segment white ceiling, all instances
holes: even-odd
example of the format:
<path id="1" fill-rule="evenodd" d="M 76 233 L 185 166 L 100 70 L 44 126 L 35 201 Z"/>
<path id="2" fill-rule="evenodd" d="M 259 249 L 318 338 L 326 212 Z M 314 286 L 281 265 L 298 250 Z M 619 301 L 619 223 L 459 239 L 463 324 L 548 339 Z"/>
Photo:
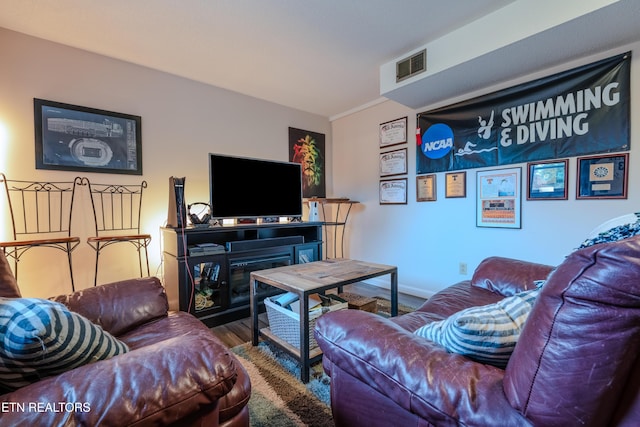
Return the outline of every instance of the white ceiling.
<path id="1" fill-rule="evenodd" d="M 379 66 L 436 39 L 510 3 L 515 0 L 167 0 L 63 0 L 49 1 L 27 0 L 0 0 L 0 27 L 148 67 L 316 114 L 332 117 L 380 99 Z"/>

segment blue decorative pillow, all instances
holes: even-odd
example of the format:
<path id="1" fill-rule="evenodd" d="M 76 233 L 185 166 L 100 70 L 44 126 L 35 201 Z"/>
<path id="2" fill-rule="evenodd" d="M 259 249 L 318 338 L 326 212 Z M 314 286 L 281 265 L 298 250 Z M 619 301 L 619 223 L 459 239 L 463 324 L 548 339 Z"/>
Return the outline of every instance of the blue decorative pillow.
<path id="1" fill-rule="evenodd" d="M 585 248 L 596 244 L 613 242 L 625 239 L 640 234 L 640 213 L 622 216 L 606 222 L 593 231 L 591 236 L 582 243 L 578 248 L 579 249 Z"/>
<path id="2" fill-rule="evenodd" d="M 103 360 L 128 351 L 128 347 L 98 326 L 87 319 L 70 311 L 62 304 L 48 300 L 33 298 L 0 298 L 0 385 L 7 389 L 14 390 L 40 380 L 45 377 L 55 375 L 98 360 Z"/>
<path id="3" fill-rule="evenodd" d="M 458 353 L 480 362 L 504 368 L 507 364 L 537 296 L 544 281 L 537 281 L 535 289 L 522 292 L 490 305 L 473 307 L 460 311 L 441 321 L 430 323 L 416 330 L 415 334 L 441 345 L 451 353 Z"/>

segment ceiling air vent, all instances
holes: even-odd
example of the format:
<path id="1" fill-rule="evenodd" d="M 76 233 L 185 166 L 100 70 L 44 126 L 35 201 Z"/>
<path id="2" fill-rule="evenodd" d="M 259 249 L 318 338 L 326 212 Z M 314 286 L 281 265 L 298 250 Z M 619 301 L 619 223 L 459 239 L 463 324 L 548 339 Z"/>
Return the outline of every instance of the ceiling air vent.
<path id="1" fill-rule="evenodd" d="M 422 72 L 426 71 L 426 49 L 415 54 L 396 63 L 396 82 L 399 82 Z"/>

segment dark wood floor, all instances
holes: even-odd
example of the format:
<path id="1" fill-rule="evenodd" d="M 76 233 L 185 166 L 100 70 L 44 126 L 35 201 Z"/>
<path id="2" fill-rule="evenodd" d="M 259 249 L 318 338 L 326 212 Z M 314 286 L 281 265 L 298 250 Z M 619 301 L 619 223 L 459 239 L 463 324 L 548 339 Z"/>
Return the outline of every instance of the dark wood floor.
<path id="1" fill-rule="evenodd" d="M 210 329 L 218 337 L 230 348 L 251 341 L 251 318 L 248 317 L 219 326 Z M 364 283 L 356 283 L 344 287 L 344 292 L 350 292 L 369 297 L 374 297 L 378 296 L 386 298 L 389 298 L 389 291 L 375 286 Z M 419 307 L 426 299 L 411 295 L 399 293 L 398 298 L 399 303 L 412 307 Z M 267 322 L 266 313 L 261 313 L 259 317 L 260 328 L 268 326 Z"/>

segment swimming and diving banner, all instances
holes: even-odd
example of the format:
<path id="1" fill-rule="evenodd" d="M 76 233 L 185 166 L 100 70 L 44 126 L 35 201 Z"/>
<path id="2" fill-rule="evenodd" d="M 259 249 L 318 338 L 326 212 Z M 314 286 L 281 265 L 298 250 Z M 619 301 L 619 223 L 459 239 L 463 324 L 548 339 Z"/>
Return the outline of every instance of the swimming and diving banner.
<path id="1" fill-rule="evenodd" d="M 485 167 L 592 154 L 630 150 L 630 74 L 631 52 L 616 56 L 533 81 L 435 110 L 417 114 L 416 147 L 417 174 Z"/>

